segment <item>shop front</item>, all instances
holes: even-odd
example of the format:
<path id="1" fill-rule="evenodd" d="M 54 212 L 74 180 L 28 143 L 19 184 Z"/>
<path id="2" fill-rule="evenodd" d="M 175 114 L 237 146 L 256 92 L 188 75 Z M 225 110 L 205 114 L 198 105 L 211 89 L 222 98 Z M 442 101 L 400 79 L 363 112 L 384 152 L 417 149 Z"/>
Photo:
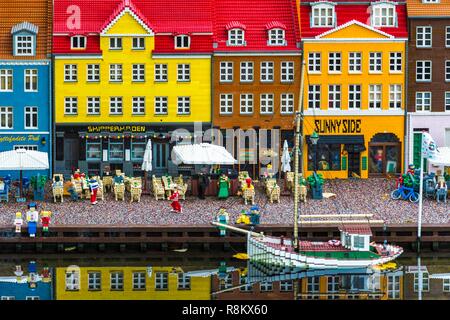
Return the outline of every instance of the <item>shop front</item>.
<path id="1" fill-rule="evenodd" d="M 384 176 L 390 174 L 398 174 L 403 171 L 402 162 L 402 157 L 404 130 L 404 118 L 400 116 L 392 116 L 312 117 L 306 116 L 305 121 L 305 142 L 303 159 L 306 170 L 306 176 L 311 175 L 314 170 L 322 174 L 325 179 L 357 177 L 366 178 L 370 176 Z M 314 131 L 320 136 L 315 144 L 311 137 Z"/>

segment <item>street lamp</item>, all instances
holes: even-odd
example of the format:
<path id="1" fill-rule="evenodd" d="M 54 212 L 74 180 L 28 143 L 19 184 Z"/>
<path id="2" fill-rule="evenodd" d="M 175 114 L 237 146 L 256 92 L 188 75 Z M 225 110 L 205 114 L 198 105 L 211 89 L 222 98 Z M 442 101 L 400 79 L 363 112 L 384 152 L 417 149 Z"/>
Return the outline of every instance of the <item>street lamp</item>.
<path id="1" fill-rule="evenodd" d="M 311 142 L 314 147 L 314 171 L 318 170 L 317 169 L 317 144 L 319 139 L 319 135 L 314 131 L 310 137 Z"/>

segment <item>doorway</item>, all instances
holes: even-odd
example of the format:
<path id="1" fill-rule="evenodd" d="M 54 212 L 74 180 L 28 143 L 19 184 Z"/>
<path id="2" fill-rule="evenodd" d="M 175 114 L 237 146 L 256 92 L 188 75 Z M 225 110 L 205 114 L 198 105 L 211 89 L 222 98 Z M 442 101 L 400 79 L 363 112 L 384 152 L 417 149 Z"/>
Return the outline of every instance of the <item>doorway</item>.
<path id="1" fill-rule="evenodd" d="M 157 142 L 153 144 L 153 172 L 158 175 L 161 175 L 166 173 L 168 168 L 169 148 L 169 144 L 167 143 L 159 143 Z"/>
<path id="2" fill-rule="evenodd" d="M 399 174 L 401 171 L 401 144 L 399 139 L 392 133 L 381 133 L 376 135 L 369 141 L 369 174 L 376 176 L 391 174 Z"/>
<path id="3" fill-rule="evenodd" d="M 352 177 L 353 176 L 352 173 L 354 173 L 359 176 L 361 175 L 360 166 L 360 152 L 355 150 L 354 148 L 350 148 L 351 151 L 348 151 L 348 177 Z"/>
<path id="4" fill-rule="evenodd" d="M 81 157 L 80 156 L 80 145 L 79 138 L 66 138 L 62 141 L 64 141 L 64 159 L 65 163 L 64 167 L 72 172 L 78 168 L 78 161 L 83 158 Z"/>

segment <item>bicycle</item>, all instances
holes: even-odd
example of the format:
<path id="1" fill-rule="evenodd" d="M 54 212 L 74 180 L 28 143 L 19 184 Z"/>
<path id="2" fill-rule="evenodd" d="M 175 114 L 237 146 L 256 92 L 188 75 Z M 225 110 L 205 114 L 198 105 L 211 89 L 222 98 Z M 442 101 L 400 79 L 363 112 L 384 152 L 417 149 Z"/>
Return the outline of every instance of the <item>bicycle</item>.
<path id="1" fill-rule="evenodd" d="M 391 198 L 395 200 L 397 200 L 401 198 L 404 200 L 408 200 L 414 203 L 419 201 L 419 194 L 413 190 L 415 189 L 411 187 L 401 186 L 399 186 L 397 189 L 391 192 Z"/>

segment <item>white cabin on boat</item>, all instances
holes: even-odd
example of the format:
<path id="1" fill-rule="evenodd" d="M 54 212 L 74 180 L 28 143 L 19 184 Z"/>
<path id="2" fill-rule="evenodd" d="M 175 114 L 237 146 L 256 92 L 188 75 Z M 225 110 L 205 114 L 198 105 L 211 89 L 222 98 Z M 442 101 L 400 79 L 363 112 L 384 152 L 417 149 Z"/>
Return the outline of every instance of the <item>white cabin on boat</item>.
<path id="1" fill-rule="evenodd" d="M 340 228 L 341 234 L 341 242 L 342 246 L 349 250 L 356 251 L 369 251 L 370 241 L 372 234 L 370 227 L 365 225 L 345 225 Z"/>

